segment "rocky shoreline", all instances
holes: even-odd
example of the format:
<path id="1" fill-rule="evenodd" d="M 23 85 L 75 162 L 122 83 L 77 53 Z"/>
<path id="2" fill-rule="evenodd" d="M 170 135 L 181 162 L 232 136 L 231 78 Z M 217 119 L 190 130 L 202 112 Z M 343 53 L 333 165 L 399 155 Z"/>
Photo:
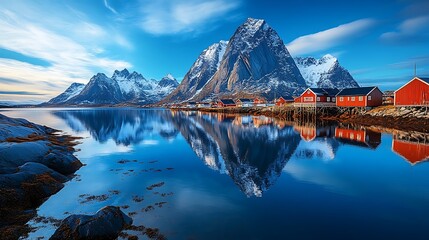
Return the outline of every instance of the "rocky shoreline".
<path id="1" fill-rule="evenodd" d="M 317 114 L 309 113 L 300 113 L 292 106 L 286 106 L 282 107 L 261 107 L 241 108 L 237 107 L 227 108 L 195 108 L 191 109 L 187 108 L 177 108 L 171 110 L 194 111 L 233 114 L 248 114 L 257 116 L 261 115 L 278 118 L 292 120 L 296 119 L 303 120 L 310 118 L 315 118 L 320 120 L 333 121 L 344 123 L 358 124 L 365 126 L 375 126 L 405 131 L 414 131 L 426 133 L 429 133 L 429 109 L 423 107 L 405 108 L 396 108 L 393 106 L 383 106 L 374 108 L 370 110 L 363 110 L 359 108 L 352 108 L 345 110 L 341 110 L 336 108 L 326 109 L 322 112 L 318 112 Z"/>
<path id="2" fill-rule="evenodd" d="M 23 119 L 10 118 L 0 114 L 0 217 L 0 234 L 8 239 L 17 239 L 21 236 L 26 235 L 31 229 L 25 224 L 36 215 L 36 208 L 42 204 L 45 200 L 63 188 L 65 182 L 69 181 L 83 164 L 72 154 L 75 152 L 74 146 L 78 144 L 76 137 L 61 134 L 56 130 L 48 127 L 35 124 Z"/>

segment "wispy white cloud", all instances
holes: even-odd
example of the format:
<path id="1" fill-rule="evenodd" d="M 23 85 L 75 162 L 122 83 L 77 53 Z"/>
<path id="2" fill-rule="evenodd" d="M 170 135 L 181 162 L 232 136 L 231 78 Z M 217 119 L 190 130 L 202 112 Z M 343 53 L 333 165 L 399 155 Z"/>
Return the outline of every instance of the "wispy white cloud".
<path id="1" fill-rule="evenodd" d="M 114 69 L 127 67 L 131 67 L 131 64 L 125 61 L 112 59 L 105 57 L 100 57 L 98 54 L 102 52 L 102 48 L 93 48 L 82 44 L 69 37 L 41 26 L 34 22 L 9 10 L 2 9 L 0 13 L 0 48 L 19 53 L 28 56 L 41 59 L 48 62 L 50 66 L 39 66 L 11 59 L 0 58 L 0 77 L 3 78 L 17 80 L 22 83 L 11 85 L 0 82 L 0 88 L 16 92 L 27 89 L 44 94 L 46 98 L 53 96 L 64 90 L 67 86 L 73 82 L 87 82 L 89 77 L 97 71 L 111 72 Z M 97 38 L 106 34 L 104 30 L 95 24 L 87 23 L 83 23 L 84 28 L 81 30 L 87 33 L 88 39 L 92 36 Z"/>
<path id="2" fill-rule="evenodd" d="M 141 12 L 143 16 L 141 24 L 141 28 L 146 32 L 157 35 L 171 35 L 181 33 L 197 32 L 202 32 L 206 29 L 211 29 L 207 25 L 213 24 L 223 19 L 225 15 L 230 13 L 237 8 L 241 3 L 237 0 L 215 0 L 211 1 L 207 0 L 175 0 L 171 1 L 163 0 L 157 1 L 144 1 L 142 4 Z"/>
<path id="3" fill-rule="evenodd" d="M 429 15 L 425 16 L 422 16 L 410 18 L 405 20 L 401 23 L 399 25 L 395 31 L 388 32 L 384 33 L 380 36 L 380 39 L 386 42 L 393 43 L 401 43 L 410 42 L 427 41 L 429 38 Z"/>
<path id="4" fill-rule="evenodd" d="M 376 23 L 376 21 L 372 19 L 361 19 L 352 22 L 340 25 L 336 27 L 315 33 L 299 37 L 286 45 L 286 46 L 292 55 L 301 55 L 306 54 L 313 53 L 329 49 L 340 45 L 355 38 L 366 31 Z"/>
<path id="5" fill-rule="evenodd" d="M 104 3 L 105 7 L 113 13 L 115 14 L 119 14 L 118 13 L 114 8 L 110 6 L 107 0 L 104 0 Z"/>

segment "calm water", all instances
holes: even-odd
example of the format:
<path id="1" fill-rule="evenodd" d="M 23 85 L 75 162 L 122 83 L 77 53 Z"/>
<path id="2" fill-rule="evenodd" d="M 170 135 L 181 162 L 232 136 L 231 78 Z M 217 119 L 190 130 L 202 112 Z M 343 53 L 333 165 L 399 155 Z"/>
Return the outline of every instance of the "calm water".
<path id="1" fill-rule="evenodd" d="M 77 172 L 78 176 L 71 181 L 58 193 L 47 200 L 38 210 L 39 216 L 62 219 L 72 213 L 92 214 L 105 205 L 130 206 L 122 211 L 131 214 L 135 224 L 159 228 L 161 233 L 170 239 L 390 239 L 428 239 L 427 232 L 429 225 L 429 163 L 422 161 L 429 157 L 429 144 L 417 143 L 406 137 L 374 132 L 364 128 L 324 124 L 299 124 L 260 117 L 207 114 L 192 112 L 172 112 L 167 110 L 113 109 L 13 109 L 0 112 L 11 117 L 21 117 L 37 123 L 47 125 L 84 138 L 76 155 L 86 165 Z M 41 236 L 49 237 L 55 229 L 52 225 L 30 221 L 39 229 L 30 235 L 31 239 Z M 84 199 L 90 195 L 101 196 L 105 198 L 91 201 Z M 162 186 L 147 190 L 148 186 L 162 182 Z"/>

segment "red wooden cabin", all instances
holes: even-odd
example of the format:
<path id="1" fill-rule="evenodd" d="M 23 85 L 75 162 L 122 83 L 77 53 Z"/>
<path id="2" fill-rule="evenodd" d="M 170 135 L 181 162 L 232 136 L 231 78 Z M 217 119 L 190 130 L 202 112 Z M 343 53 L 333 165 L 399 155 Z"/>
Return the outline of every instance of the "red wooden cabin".
<path id="1" fill-rule="evenodd" d="M 396 153 L 401 156 L 413 165 L 426 160 L 429 160 L 429 143 L 424 144 L 424 143 L 413 142 L 404 140 L 400 140 L 395 138 L 393 139 L 392 146 L 392 150 Z"/>
<path id="2" fill-rule="evenodd" d="M 218 101 L 218 107 L 236 107 L 236 104 L 233 99 L 222 99 Z"/>
<path id="3" fill-rule="evenodd" d="M 253 102 L 254 106 L 256 106 L 263 107 L 267 105 L 267 101 L 266 99 L 261 97 L 256 97 L 258 98 L 255 98 Z"/>
<path id="4" fill-rule="evenodd" d="M 383 93 L 376 87 L 361 87 L 357 88 L 347 88 L 340 91 L 336 96 L 337 99 L 336 104 L 339 107 L 373 107 L 382 105 L 383 99 Z"/>
<path id="5" fill-rule="evenodd" d="M 424 78 L 414 77 L 414 78 L 397 90 L 396 90 L 394 94 L 394 98 L 395 106 L 429 106 L 429 78 Z"/>
<path id="6" fill-rule="evenodd" d="M 283 106 L 287 104 L 294 103 L 294 98 L 291 96 L 280 96 L 279 98 L 275 99 L 275 105 L 278 106 Z"/>
<path id="7" fill-rule="evenodd" d="M 333 89 L 329 88 L 307 88 L 299 97 L 295 98 L 295 106 L 335 106 L 336 99 L 336 95 L 339 91 L 338 89 L 334 88 Z"/>

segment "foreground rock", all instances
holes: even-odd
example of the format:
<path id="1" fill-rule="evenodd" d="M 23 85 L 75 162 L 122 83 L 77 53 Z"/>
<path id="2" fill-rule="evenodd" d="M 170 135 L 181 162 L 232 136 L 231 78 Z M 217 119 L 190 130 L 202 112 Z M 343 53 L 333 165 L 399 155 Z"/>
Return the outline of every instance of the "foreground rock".
<path id="1" fill-rule="evenodd" d="M 72 215 L 63 220 L 59 228 L 58 228 L 50 239 L 54 240 L 67 239 L 116 239 L 121 231 L 132 224 L 132 219 L 122 212 L 119 207 L 108 206 L 103 208 L 93 215 Z"/>
<path id="2" fill-rule="evenodd" d="M 64 186 L 63 183 L 69 180 L 72 176 L 82 165 L 80 161 L 73 155 L 76 138 L 56 134 L 57 131 L 48 127 L 35 124 L 23 119 L 18 119 L 10 118 L 0 114 L 0 226 L 0 234 L 10 239 L 17 239 L 21 236 L 26 234 L 29 230 L 25 224 L 29 220 L 35 215 L 35 209 L 49 197 L 59 191 Z"/>

